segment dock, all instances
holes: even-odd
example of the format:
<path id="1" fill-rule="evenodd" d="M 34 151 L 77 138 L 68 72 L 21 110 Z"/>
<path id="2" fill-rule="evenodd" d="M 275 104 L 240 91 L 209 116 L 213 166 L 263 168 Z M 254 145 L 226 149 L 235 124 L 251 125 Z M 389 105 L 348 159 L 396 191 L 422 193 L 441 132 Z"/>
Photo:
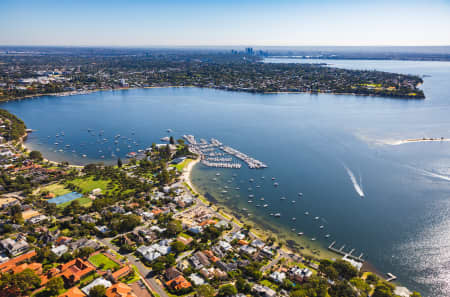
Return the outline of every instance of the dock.
<path id="1" fill-rule="evenodd" d="M 386 281 L 389 282 L 393 281 L 397 279 L 397 276 L 396 276 L 391 273 L 387 273 L 388 279 L 387 277 Z"/>
<path id="2" fill-rule="evenodd" d="M 365 261 L 363 258 L 363 255 L 365 254 L 362 253 L 358 256 L 353 255 L 353 253 L 355 250 L 356 249 L 352 249 L 348 252 L 345 251 L 345 245 L 341 246 L 339 249 L 334 247 L 334 246 L 336 243 L 336 241 L 333 241 L 328 247 L 329 250 L 334 252 L 335 253 L 343 256 L 356 261 L 361 262 L 361 263 Z"/>

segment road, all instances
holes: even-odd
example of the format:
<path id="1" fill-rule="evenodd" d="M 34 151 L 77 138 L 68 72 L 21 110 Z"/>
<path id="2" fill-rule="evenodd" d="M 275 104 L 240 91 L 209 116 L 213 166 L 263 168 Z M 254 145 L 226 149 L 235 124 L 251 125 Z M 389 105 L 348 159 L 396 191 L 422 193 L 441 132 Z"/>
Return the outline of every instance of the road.
<path id="1" fill-rule="evenodd" d="M 161 286 L 158 280 L 151 276 L 151 270 L 144 265 L 141 261 L 132 254 L 127 254 L 122 256 L 124 256 L 128 259 L 129 263 L 130 263 L 136 266 L 142 278 L 153 292 L 157 293 L 160 297 L 169 297 L 165 290 Z M 118 252 L 119 248 L 115 246 L 111 243 L 111 239 L 104 238 L 102 239 L 98 238 L 99 241 L 106 246 L 114 251 Z"/>

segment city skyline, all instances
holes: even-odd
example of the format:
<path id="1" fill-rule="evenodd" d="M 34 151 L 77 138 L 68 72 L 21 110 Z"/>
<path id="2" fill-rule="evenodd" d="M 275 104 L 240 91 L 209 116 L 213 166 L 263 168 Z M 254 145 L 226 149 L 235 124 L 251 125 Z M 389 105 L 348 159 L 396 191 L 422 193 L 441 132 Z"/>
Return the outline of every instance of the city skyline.
<path id="1" fill-rule="evenodd" d="M 159 1 L 78 1 L 74 3 L 51 1 L 7 1 L 0 2 L 0 45 L 102 46 L 241 46 L 245 45 L 260 46 L 332 46 L 429 46 L 450 45 L 450 1 L 434 0 L 425 3 L 418 1 L 339 1 L 329 0 L 319 3 L 285 0 L 274 3 L 270 1 L 228 1 L 224 3 L 216 1 L 173 1 L 166 3 Z"/>

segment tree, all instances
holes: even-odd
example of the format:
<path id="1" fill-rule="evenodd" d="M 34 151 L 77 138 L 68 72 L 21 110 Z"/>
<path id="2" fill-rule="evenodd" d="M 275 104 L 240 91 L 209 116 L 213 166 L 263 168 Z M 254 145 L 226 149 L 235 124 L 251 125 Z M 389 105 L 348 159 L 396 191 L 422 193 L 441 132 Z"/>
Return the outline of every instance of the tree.
<path id="1" fill-rule="evenodd" d="M 82 247 L 76 251 L 76 256 L 82 258 L 86 258 L 96 250 L 91 247 Z"/>
<path id="2" fill-rule="evenodd" d="M 237 289 L 231 284 L 228 284 L 221 286 L 219 289 L 218 295 L 216 296 L 222 297 L 233 296 L 237 294 Z"/>
<path id="3" fill-rule="evenodd" d="M 411 297 L 421 297 L 421 294 L 417 292 L 413 292 L 410 296 Z"/>
<path id="4" fill-rule="evenodd" d="M 41 280 L 39 276 L 31 269 L 27 268 L 21 272 L 14 274 L 6 273 L 0 274 L 0 293 L 2 297 L 12 297 L 30 295 L 31 291 L 35 289 L 40 286 Z"/>
<path id="5" fill-rule="evenodd" d="M 89 297 L 104 297 L 106 292 L 106 288 L 102 285 L 97 285 L 93 287 L 92 287 L 89 292 Z"/>
<path id="6" fill-rule="evenodd" d="M 385 283 L 381 283 L 376 287 L 372 297 L 392 297 L 393 295 L 393 289 L 392 285 Z"/>
<path id="7" fill-rule="evenodd" d="M 64 289 L 64 282 L 62 278 L 60 277 L 57 277 L 50 279 L 46 285 L 46 287 L 51 297 L 52 296 L 58 296 L 59 292 Z"/>
<path id="8" fill-rule="evenodd" d="M 152 266 L 152 271 L 156 273 L 158 273 L 164 270 L 165 268 L 165 267 L 164 263 L 160 262 L 155 262 Z"/>
<path id="9" fill-rule="evenodd" d="M 250 293 L 251 289 L 251 285 L 244 279 L 245 278 L 239 277 L 236 281 L 235 285 L 238 292 L 246 294 Z"/>
<path id="10" fill-rule="evenodd" d="M 43 159 L 41 152 L 37 151 L 33 150 L 35 151 L 31 151 L 29 155 L 30 158 L 34 160 L 39 160 L 39 161 Z"/>
<path id="11" fill-rule="evenodd" d="M 339 276 L 343 277 L 344 279 L 349 280 L 357 276 L 358 272 L 356 268 L 352 266 L 349 262 L 342 260 L 338 260 L 334 262 L 333 261 L 333 266 L 339 274 Z"/>
<path id="12" fill-rule="evenodd" d="M 176 241 L 171 244 L 171 246 L 172 250 L 176 253 L 178 254 L 179 253 L 183 252 L 186 248 L 185 244 L 183 244 L 183 243 L 179 241 Z"/>
<path id="13" fill-rule="evenodd" d="M 120 157 L 119 157 L 117 161 L 117 164 L 119 168 L 121 168 L 123 164 L 122 165 L 122 161 Z"/>
<path id="14" fill-rule="evenodd" d="M 196 290 L 196 296 L 199 297 L 213 297 L 215 292 L 214 288 L 210 285 L 207 284 L 199 286 Z"/>
<path id="15" fill-rule="evenodd" d="M 331 297 L 343 297 L 341 296 L 350 297 L 357 297 L 357 295 L 356 293 L 348 283 L 344 281 L 340 281 L 342 282 L 338 282 L 329 289 L 328 291 Z"/>
<path id="16" fill-rule="evenodd" d="M 167 234 L 174 236 L 175 235 L 179 233 L 183 230 L 181 222 L 177 220 L 172 220 L 168 223 L 167 227 L 167 231 L 166 229 Z"/>

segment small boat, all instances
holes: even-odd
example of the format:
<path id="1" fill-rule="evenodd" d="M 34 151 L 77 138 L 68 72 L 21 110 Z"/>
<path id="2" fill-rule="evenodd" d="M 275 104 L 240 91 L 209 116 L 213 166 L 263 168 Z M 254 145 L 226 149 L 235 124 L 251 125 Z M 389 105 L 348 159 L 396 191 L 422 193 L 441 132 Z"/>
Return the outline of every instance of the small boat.
<path id="1" fill-rule="evenodd" d="M 260 204 L 257 204 L 254 206 L 259 207 L 260 207 Z"/>
<path id="2" fill-rule="evenodd" d="M 311 240 L 311 241 L 315 241 L 316 239 L 314 236 Z"/>
<path id="3" fill-rule="evenodd" d="M 309 212 L 307 211 L 303 214 L 308 215 L 309 215 Z"/>
<path id="4" fill-rule="evenodd" d="M 295 228 L 291 228 L 291 231 L 295 232 L 293 231 L 297 230 Z"/>
<path id="5" fill-rule="evenodd" d="M 273 177 L 272 176 L 272 180 L 275 180 L 277 178 Z"/>
<path id="6" fill-rule="evenodd" d="M 212 178 L 213 181 L 217 181 L 217 178 L 213 177 L 215 178 Z"/>
<path id="7" fill-rule="evenodd" d="M 330 234 L 326 234 L 325 237 L 325 238 L 329 238 L 331 235 Z"/>
<path id="8" fill-rule="evenodd" d="M 82 157 L 85 158 L 88 156 L 85 154 L 83 154 Z"/>
<path id="9" fill-rule="evenodd" d="M 254 180 L 255 179 L 251 178 L 250 177 L 249 182 L 253 182 Z"/>
<path id="10" fill-rule="evenodd" d="M 224 190 L 223 189 L 222 193 L 228 193 L 228 191 Z"/>
<path id="11" fill-rule="evenodd" d="M 263 197 L 261 197 L 260 200 L 263 201 L 266 199 Z"/>
<path id="12" fill-rule="evenodd" d="M 281 214 L 279 213 L 275 213 L 274 216 L 277 217 L 281 217 Z"/>
<path id="13" fill-rule="evenodd" d="M 257 185 L 256 188 L 260 188 L 260 185 Z"/>
<path id="14" fill-rule="evenodd" d="M 273 185 L 276 187 L 279 185 L 276 181 Z"/>
<path id="15" fill-rule="evenodd" d="M 263 207 L 266 208 L 268 207 L 268 204 L 264 204 Z"/>
<path id="16" fill-rule="evenodd" d="M 234 189 L 239 190 L 240 190 L 240 187 L 237 187 Z"/>
<path id="17" fill-rule="evenodd" d="M 320 218 L 317 216 L 313 219 L 318 220 Z"/>
<path id="18" fill-rule="evenodd" d="M 253 201 L 252 200 L 248 200 L 248 203 L 253 203 Z"/>
<path id="19" fill-rule="evenodd" d="M 303 196 L 303 193 L 299 192 L 298 195 L 298 196 L 302 197 L 300 196 Z"/>
<path id="20" fill-rule="evenodd" d="M 299 235 L 297 236 L 300 236 L 305 235 L 303 234 L 305 233 L 301 232 L 296 233 Z"/>
<path id="21" fill-rule="evenodd" d="M 283 196 L 279 199 L 281 200 L 285 200 L 287 198 Z"/>
<path id="22" fill-rule="evenodd" d="M 296 203 L 296 201 L 294 200 L 290 201 L 293 203 Z"/>
<path id="23" fill-rule="evenodd" d="M 250 198 L 254 198 L 254 196 L 255 195 L 251 194 L 247 196 Z"/>
<path id="24" fill-rule="evenodd" d="M 249 209 L 245 208 L 242 208 L 243 211 L 247 211 Z"/>
<path id="25" fill-rule="evenodd" d="M 297 219 L 294 217 L 290 220 L 295 221 Z"/>
<path id="26" fill-rule="evenodd" d="M 248 191 L 252 191 L 252 188 L 250 187 L 249 186 Z"/>
<path id="27" fill-rule="evenodd" d="M 216 173 L 216 176 L 220 176 L 221 174 L 220 173 Z"/>
<path id="28" fill-rule="evenodd" d="M 272 216 L 275 214 L 271 213 L 268 215 Z"/>
<path id="29" fill-rule="evenodd" d="M 318 228 L 323 229 L 324 229 L 324 226 L 322 225 Z"/>
<path id="30" fill-rule="evenodd" d="M 103 155 L 99 157 L 102 159 L 104 159 L 106 157 Z"/>
<path id="31" fill-rule="evenodd" d="M 57 145 L 60 143 L 56 142 L 53 144 Z"/>

